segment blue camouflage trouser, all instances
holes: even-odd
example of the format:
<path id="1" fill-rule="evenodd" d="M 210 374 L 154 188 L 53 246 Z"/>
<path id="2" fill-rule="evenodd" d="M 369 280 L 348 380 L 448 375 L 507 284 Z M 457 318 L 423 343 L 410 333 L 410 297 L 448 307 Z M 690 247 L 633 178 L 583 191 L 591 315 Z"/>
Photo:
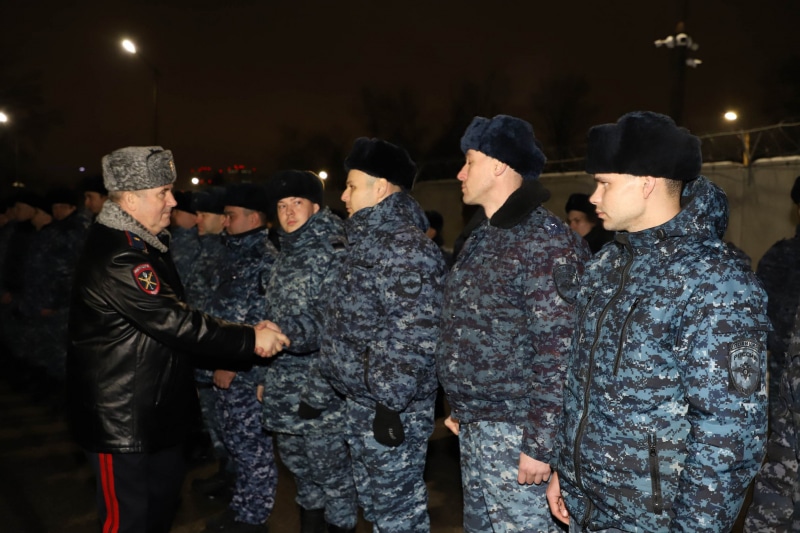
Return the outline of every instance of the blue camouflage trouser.
<path id="1" fill-rule="evenodd" d="M 387 447 L 374 440 L 372 426 L 375 410 L 347 399 L 347 437 L 353 463 L 353 471 L 359 502 L 364 511 L 365 518 L 373 524 L 373 533 L 428 533 L 431 529 L 427 510 L 428 494 L 423 477 L 428 441 L 433 429 L 433 403 L 429 410 L 400 414 L 405 434 L 405 441 L 397 447 Z"/>
<path id="2" fill-rule="evenodd" d="M 217 407 L 217 400 L 215 390 L 211 381 L 211 377 L 212 371 L 204 370 L 195 370 L 195 378 L 198 395 L 198 400 L 202 416 L 204 426 L 207 432 L 216 458 L 221 461 L 226 462 L 226 470 L 232 473 L 235 471 L 235 466 L 232 461 L 228 461 L 228 453 L 222 440 L 220 416 Z M 205 375 L 201 377 L 201 372 L 209 374 L 207 380 Z"/>
<path id="3" fill-rule="evenodd" d="M 221 420 L 222 437 L 230 457 L 236 464 L 236 478 L 233 496 L 229 508 L 236 512 L 236 520 L 252 524 L 262 524 L 267 520 L 274 505 L 277 482 L 277 471 L 274 458 L 272 439 L 261 424 L 261 406 L 256 397 L 256 386 L 236 377 L 228 390 L 216 388 L 218 412 Z"/>
<path id="4" fill-rule="evenodd" d="M 297 486 L 296 502 L 304 509 L 324 509 L 326 523 L 345 529 L 351 529 L 356 527 L 358 509 L 349 451 L 344 438 L 341 434 L 318 433 L 303 435 L 276 433 L 276 441 L 281 460 L 293 475 Z"/>
<path id="5" fill-rule="evenodd" d="M 461 424 L 459 434 L 462 480 L 464 499 L 464 533 L 546 532 L 557 532 L 561 530 L 552 516 L 545 495 L 547 484 L 533 485 L 518 484 L 517 479 L 523 432 L 522 428 L 511 423 L 483 421 Z"/>

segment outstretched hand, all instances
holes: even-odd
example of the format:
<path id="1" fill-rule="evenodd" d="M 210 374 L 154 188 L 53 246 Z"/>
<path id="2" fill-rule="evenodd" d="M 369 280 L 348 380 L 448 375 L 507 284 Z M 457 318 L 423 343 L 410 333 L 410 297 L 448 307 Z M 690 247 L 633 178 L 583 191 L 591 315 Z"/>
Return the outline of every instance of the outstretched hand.
<path id="1" fill-rule="evenodd" d="M 258 356 L 267 358 L 272 357 L 282 351 L 290 345 L 290 341 L 287 336 L 283 334 L 278 330 L 273 329 L 267 325 L 262 326 L 263 322 L 254 327 L 256 338 L 256 347 L 254 351 Z"/>

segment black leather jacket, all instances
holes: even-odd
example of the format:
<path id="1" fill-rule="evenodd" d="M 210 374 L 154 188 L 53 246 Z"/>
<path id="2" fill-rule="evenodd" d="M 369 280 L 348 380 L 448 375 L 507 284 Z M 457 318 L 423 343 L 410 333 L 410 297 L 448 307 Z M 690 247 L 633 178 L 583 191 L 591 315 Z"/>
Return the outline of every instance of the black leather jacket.
<path id="1" fill-rule="evenodd" d="M 70 339 L 67 360 L 67 414 L 74 436 L 80 445 L 88 451 L 107 453 L 129 453 L 152 452 L 181 443 L 191 418 L 191 402 L 195 401 L 190 354 L 234 357 L 234 361 L 243 362 L 253 357 L 255 338 L 252 328 L 222 321 L 190 308 L 182 301 L 183 289 L 168 252 L 162 252 L 147 244 L 133 232 L 118 230 L 96 223 L 91 228 L 85 248 L 77 269 L 72 297 L 69 327 Z"/>

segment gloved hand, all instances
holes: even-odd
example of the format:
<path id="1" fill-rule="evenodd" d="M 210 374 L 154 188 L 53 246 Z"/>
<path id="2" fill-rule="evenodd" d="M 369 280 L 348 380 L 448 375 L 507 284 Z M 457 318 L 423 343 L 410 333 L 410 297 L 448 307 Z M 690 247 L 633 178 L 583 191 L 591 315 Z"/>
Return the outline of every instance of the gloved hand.
<path id="1" fill-rule="evenodd" d="M 373 430 L 374 438 L 380 443 L 386 446 L 395 447 L 403 443 L 405 436 L 399 412 L 394 411 L 377 402 L 375 416 L 373 422 Z"/>
<path id="2" fill-rule="evenodd" d="M 301 400 L 298 409 L 298 414 L 301 419 L 308 420 L 316 419 L 320 417 L 324 409 L 318 409 L 313 407 L 304 401 Z"/>

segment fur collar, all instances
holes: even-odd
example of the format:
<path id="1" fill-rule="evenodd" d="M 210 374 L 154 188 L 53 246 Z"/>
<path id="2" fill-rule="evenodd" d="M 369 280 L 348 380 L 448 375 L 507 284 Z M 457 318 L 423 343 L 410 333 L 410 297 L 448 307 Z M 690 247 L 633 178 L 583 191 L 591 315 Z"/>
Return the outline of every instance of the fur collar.
<path id="1" fill-rule="evenodd" d="M 510 229 L 522 222 L 530 213 L 550 198 L 550 192 L 537 180 L 524 180 L 521 186 L 510 195 L 506 201 L 490 219 L 490 225 L 504 229 Z"/>
<path id="2" fill-rule="evenodd" d="M 125 211 L 114 201 L 108 200 L 103 204 L 103 208 L 97 217 L 96 222 L 112 229 L 134 233 L 149 245 L 163 253 L 168 252 L 168 246 L 158 238 L 166 235 L 168 243 L 169 234 L 166 230 L 162 231 L 158 236 L 154 235 Z"/>

